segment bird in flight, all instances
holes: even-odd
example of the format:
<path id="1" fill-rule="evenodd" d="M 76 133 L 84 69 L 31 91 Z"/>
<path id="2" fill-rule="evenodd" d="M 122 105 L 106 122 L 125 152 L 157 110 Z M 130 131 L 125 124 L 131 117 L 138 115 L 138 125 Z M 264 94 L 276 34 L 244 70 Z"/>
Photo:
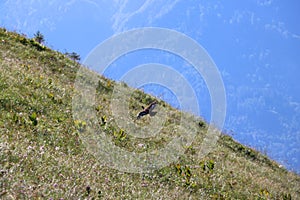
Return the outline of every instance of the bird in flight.
<path id="1" fill-rule="evenodd" d="M 139 112 L 137 116 L 137 119 L 139 119 L 143 116 L 151 113 L 152 111 L 155 107 L 157 103 L 157 101 L 152 102 L 149 106 L 148 105 L 145 109 L 142 105 L 143 111 Z"/>

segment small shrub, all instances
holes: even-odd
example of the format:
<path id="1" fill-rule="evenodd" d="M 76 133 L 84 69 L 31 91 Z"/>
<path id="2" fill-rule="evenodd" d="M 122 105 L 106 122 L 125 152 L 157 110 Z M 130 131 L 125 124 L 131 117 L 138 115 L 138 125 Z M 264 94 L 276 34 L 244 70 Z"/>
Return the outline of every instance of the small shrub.
<path id="1" fill-rule="evenodd" d="M 271 197 L 271 195 L 267 189 L 261 189 L 259 193 L 261 198 L 266 199 L 272 198 Z"/>
<path id="2" fill-rule="evenodd" d="M 66 52 L 65 55 L 75 62 L 76 62 L 80 61 L 81 57 L 80 59 L 80 55 L 75 52 L 70 53 Z"/>
<path id="3" fill-rule="evenodd" d="M 101 126 L 104 126 L 105 125 L 107 121 L 107 117 L 105 115 L 101 117 Z"/>
<path id="4" fill-rule="evenodd" d="M 200 128 L 205 128 L 206 126 L 205 122 L 204 121 L 200 121 L 198 124 Z"/>
<path id="5" fill-rule="evenodd" d="M 106 85 L 107 88 L 110 88 L 112 85 L 112 81 L 111 80 L 107 80 Z"/>
<path id="6" fill-rule="evenodd" d="M 120 141 L 122 141 L 126 139 L 127 135 L 123 129 L 119 129 L 121 130 L 117 132 L 118 131 L 114 131 L 114 134 L 115 138 L 116 138 Z"/>
<path id="7" fill-rule="evenodd" d="M 32 122 L 32 123 L 35 127 L 38 123 L 37 116 L 36 112 L 33 112 L 29 117 L 29 118 Z"/>
<path id="8" fill-rule="evenodd" d="M 99 105 L 94 109 L 98 112 L 104 107 L 100 105 Z"/>
<path id="9" fill-rule="evenodd" d="M 81 132 L 85 131 L 86 127 L 86 122 L 84 121 L 78 120 L 76 120 L 74 121 L 76 129 Z"/>
<path id="10" fill-rule="evenodd" d="M 112 81 L 108 81 L 104 83 L 103 82 L 102 80 L 99 80 L 98 83 L 96 90 L 99 92 L 108 92 L 112 91 L 113 88 L 111 87 L 112 83 Z"/>
<path id="11" fill-rule="evenodd" d="M 20 38 L 22 39 L 19 39 L 20 43 L 24 45 L 28 45 L 29 43 L 28 39 L 24 38 Z"/>
<path id="12" fill-rule="evenodd" d="M 34 35 L 34 41 L 38 42 L 40 44 L 44 42 L 45 41 L 44 36 L 40 31 L 37 31 Z"/>
<path id="13" fill-rule="evenodd" d="M 210 160 L 206 161 L 201 161 L 200 164 L 199 163 L 201 169 L 205 172 L 212 172 L 214 168 L 215 164 L 213 160 Z"/>
<path id="14" fill-rule="evenodd" d="M 182 165 L 178 163 L 178 164 L 175 165 L 175 168 L 176 172 L 179 177 L 183 177 L 184 179 L 184 183 L 187 187 L 188 186 L 191 184 L 191 180 L 192 174 L 190 167 L 186 165 L 184 166 L 182 166 Z"/>
<path id="15" fill-rule="evenodd" d="M 182 173 L 181 165 L 179 163 L 175 165 L 175 168 L 178 175 L 181 175 Z"/>

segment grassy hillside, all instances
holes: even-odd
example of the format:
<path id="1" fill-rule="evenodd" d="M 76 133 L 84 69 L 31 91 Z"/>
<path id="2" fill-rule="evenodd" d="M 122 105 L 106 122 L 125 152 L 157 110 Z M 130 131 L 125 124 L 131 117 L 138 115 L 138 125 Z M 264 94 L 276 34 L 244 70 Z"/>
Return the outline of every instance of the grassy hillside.
<path id="1" fill-rule="evenodd" d="M 300 199 L 300 180 L 299 176 L 282 168 L 275 162 L 254 150 L 237 143 L 230 137 L 226 135 L 221 135 L 213 151 L 201 159 L 197 155 L 208 126 L 200 119 L 172 108 L 167 104 L 159 100 L 159 106 L 167 112 L 167 119 L 158 136 L 145 139 L 138 139 L 132 136 L 130 130 L 118 128 L 110 109 L 113 89 L 116 85 L 132 94 L 128 97 L 129 117 L 133 118 L 140 109 L 141 105 L 147 104 L 156 98 L 139 91 L 135 91 L 124 84 L 115 82 L 101 77 L 97 87 L 97 95 L 94 108 L 99 121 L 99 127 L 115 145 L 132 152 L 143 152 L 161 148 L 181 133 L 176 128 L 181 118 L 188 131 L 196 132 L 196 138 L 190 146 L 186 146 L 184 155 L 174 162 L 163 168 L 152 173 L 127 173 L 116 170 L 101 164 L 101 158 L 91 155 L 79 136 L 86 132 L 86 122 L 72 119 L 72 97 L 74 93 L 74 83 L 79 65 L 62 54 L 42 46 L 31 39 L 0 29 L 0 160 L 0 199 L 136 199 Z M 159 121 L 161 115 L 156 115 L 152 117 L 148 116 L 135 123 L 146 126 L 153 121 Z"/>

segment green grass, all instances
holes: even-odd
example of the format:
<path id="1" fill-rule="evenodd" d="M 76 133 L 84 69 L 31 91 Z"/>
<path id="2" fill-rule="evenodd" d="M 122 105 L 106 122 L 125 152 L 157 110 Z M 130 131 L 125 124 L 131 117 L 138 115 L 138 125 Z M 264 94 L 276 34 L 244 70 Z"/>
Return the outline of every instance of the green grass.
<path id="1" fill-rule="evenodd" d="M 135 174 L 122 172 L 113 169 L 98 162 L 98 158 L 90 154 L 80 138 L 80 134 L 85 133 L 89 122 L 82 120 L 72 120 L 72 98 L 74 94 L 74 82 L 79 65 L 62 54 L 54 51 L 16 33 L 8 32 L 4 29 L 0 29 L 0 164 L 0 199 L 142 199 L 300 199 L 300 177 L 293 173 L 281 167 L 275 162 L 258 152 L 236 142 L 229 135 L 221 135 L 213 151 L 201 159 L 197 155 L 207 129 L 208 125 L 200 119 L 181 112 L 173 108 L 166 103 L 159 100 L 159 106 L 166 111 L 167 117 L 160 132 L 157 136 L 146 139 L 133 137 L 129 129 L 122 129 L 118 127 L 110 108 L 114 87 L 118 86 L 131 93 L 127 98 L 129 110 L 128 117 L 134 119 L 141 106 L 152 102 L 155 98 L 140 91 L 134 90 L 123 83 L 118 83 L 100 76 L 96 92 L 95 111 L 99 122 L 98 126 L 114 144 L 130 152 L 135 152 L 139 153 L 160 148 L 182 133 L 176 127 L 182 118 L 187 131 L 195 131 L 196 137 L 191 146 L 185 146 L 185 153 L 177 161 L 151 173 Z M 153 121 L 160 121 L 160 115 L 156 115 L 151 118 L 147 116 L 135 122 L 146 127 L 152 125 Z"/>

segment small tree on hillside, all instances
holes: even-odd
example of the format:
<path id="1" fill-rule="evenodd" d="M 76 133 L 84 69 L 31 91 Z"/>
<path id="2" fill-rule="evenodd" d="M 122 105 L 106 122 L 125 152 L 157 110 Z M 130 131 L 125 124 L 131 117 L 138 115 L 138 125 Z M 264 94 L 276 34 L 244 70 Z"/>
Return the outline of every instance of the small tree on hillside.
<path id="1" fill-rule="evenodd" d="M 41 44 L 42 43 L 45 41 L 44 36 L 40 31 L 37 31 L 34 35 L 34 40 L 39 43 Z"/>
<path id="2" fill-rule="evenodd" d="M 80 61 L 81 57 L 80 59 L 80 55 L 75 52 L 69 53 L 67 51 L 66 55 L 71 59 L 76 62 L 76 61 Z"/>

